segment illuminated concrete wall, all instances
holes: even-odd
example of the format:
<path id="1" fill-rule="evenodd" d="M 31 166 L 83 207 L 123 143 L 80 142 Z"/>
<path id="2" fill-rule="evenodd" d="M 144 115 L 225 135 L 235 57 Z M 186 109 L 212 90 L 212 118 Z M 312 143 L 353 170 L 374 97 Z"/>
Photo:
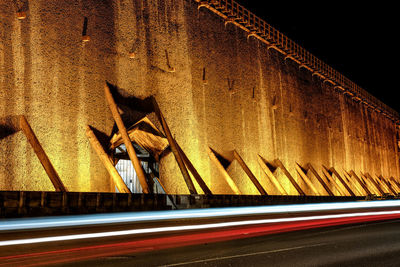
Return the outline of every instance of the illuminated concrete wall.
<path id="1" fill-rule="evenodd" d="M 104 100 L 103 85 L 105 78 L 115 82 L 116 62 L 113 6 L 105 1 L 71 1 L 0 1 L 0 117 L 25 114 L 28 120 L 66 187 L 71 191 L 101 191 L 110 189 L 106 173 L 96 155 L 91 151 L 85 135 L 85 125 L 90 124 L 103 131 L 109 132 L 113 124 Z M 55 190 L 23 134 L 19 132 L 0 140 L 0 189 L 5 190 Z M 88 33 L 93 38 L 89 45 L 83 46 L 81 40 L 83 17 L 88 16 L 89 26 Z M 23 7 L 28 17 L 24 20 L 16 19 L 16 9 L 14 2 Z"/>
<path id="2" fill-rule="evenodd" d="M 399 177 L 398 157 L 395 136 L 395 124 L 387 118 L 342 94 L 294 62 L 254 39 L 247 40 L 245 32 L 234 25 L 225 25 L 220 17 L 205 9 L 198 10 L 194 0 L 49 1 L 22 1 L 29 9 L 25 20 L 16 20 L 14 3 L 0 0 L 0 39 L 0 117 L 19 114 L 25 114 L 67 188 L 72 191 L 111 191 L 107 174 L 85 137 L 85 125 L 89 124 L 110 135 L 113 122 L 104 98 L 103 83 L 107 80 L 139 98 L 155 96 L 174 136 L 214 193 L 232 193 L 206 152 L 208 146 L 227 158 L 231 158 L 231 151 L 236 149 L 265 188 L 271 188 L 257 162 L 258 153 L 267 160 L 280 159 L 296 179 L 300 182 L 295 170 L 295 162 L 302 164 L 311 163 L 321 172 L 321 164 L 341 169 L 367 172 L 388 177 Z M 52 190 L 52 186 L 21 132 L 0 140 L 0 190 Z M 169 154 L 161 160 L 161 179 L 169 193 L 188 193 L 187 189 L 173 156 Z M 248 194 L 259 194 L 235 160 L 227 170 L 242 192 Z M 88 16 L 88 32 L 92 40 L 84 46 L 81 41 L 83 18 Z M 136 59 L 129 58 L 129 53 L 135 51 Z M 286 186 L 290 182 L 281 177 Z"/>

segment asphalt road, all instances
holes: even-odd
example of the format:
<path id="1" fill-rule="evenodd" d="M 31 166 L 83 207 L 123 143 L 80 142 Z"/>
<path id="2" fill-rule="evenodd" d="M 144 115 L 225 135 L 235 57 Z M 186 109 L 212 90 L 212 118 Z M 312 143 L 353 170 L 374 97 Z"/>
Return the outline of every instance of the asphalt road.
<path id="1" fill-rule="evenodd" d="M 388 221 L 306 230 L 235 240 L 154 251 L 143 253 L 129 253 L 125 255 L 98 258 L 93 260 L 61 266 L 400 266 L 400 220 Z"/>
<path id="2" fill-rule="evenodd" d="M 380 204 L 384 207 L 355 208 L 338 210 L 330 209 L 321 211 L 319 205 L 315 211 L 310 211 L 311 206 L 306 206 L 305 211 L 286 212 L 286 207 L 278 207 L 281 212 L 256 214 L 253 208 L 246 209 L 246 215 L 233 215 L 225 209 L 222 217 L 211 217 L 216 209 L 193 211 L 173 211 L 165 213 L 167 219 L 160 220 L 161 212 L 117 214 L 67 217 L 36 219 L 21 219 L 0 222 L 0 266 L 42 266 L 47 265 L 76 266 L 400 266 L 400 212 L 397 207 L 385 205 L 397 203 L 387 202 L 371 203 L 361 202 L 353 205 Z M 187 215 L 187 217 L 169 217 L 176 214 Z M 194 218 L 198 211 L 203 214 L 201 218 Z M 149 215 L 146 220 L 138 219 L 145 215 Z"/>

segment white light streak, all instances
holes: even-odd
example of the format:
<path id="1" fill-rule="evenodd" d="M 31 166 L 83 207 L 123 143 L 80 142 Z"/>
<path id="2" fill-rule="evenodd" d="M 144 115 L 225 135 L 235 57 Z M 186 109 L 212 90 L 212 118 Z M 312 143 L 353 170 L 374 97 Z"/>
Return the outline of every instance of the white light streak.
<path id="1" fill-rule="evenodd" d="M 177 231 L 199 230 L 220 228 L 237 226 L 241 226 L 261 224 L 266 224 L 288 222 L 295 222 L 313 220 L 320 220 L 355 217 L 368 216 L 376 216 L 400 214 L 400 211 L 380 211 L 376 212 L 364 212 L 358 213 L 336 214 L 330 215 L 308 216 L 302 217 L 282 218 L 251 220 L 228 222 L 193 225 L 184 225 L 164 227 L 160 227 L 114 231 L 83 234 L 67 235 L 37 238 L 10 240 L 0 241 L 0 246 L 6 246 L 39 243 L 74 240 L 95 238 L 114 237 L 116 236 L 133 235 L 151 233 L 159 233 Z"/>
<path id="2" fill-rule="evenodd" d="M 328 203 L 306 204 L 282 205 L 259 206 L 245 207 L 223 208 L 194 209 L 180 210 L 157 211 L 137 212 L 115 213 L 72 216 L 58 216 L 38 218 L 10 219 L 0 221 L 0 231 L 47 228 L 92 225 L 133 222 L 156 221 L 179 219 L 190 219 L 214 217 L 252 215 L 261 215 L 300 212 L 325 211 L 338 210 L 373 208 L 400 207 L 400 200 L 382 200 L 378 201 L 364 201 L 350 202 Z"/>

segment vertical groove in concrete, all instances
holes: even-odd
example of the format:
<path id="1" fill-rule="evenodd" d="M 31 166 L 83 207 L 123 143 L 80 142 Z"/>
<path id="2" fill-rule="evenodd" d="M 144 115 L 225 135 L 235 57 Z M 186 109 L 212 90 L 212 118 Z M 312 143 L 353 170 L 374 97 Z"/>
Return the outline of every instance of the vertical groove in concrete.
<path id="1" fill-rule="evenodd" d="M 30 48 L 23 45 L 23 23 L 18 20 L 13 20 L 12 23 L 11 39 L 12 53 L 12 69 L 15 71 L 13 76 L 14 80 L 11 84 L 10 91 L 12 95 L 10 95 L 13 102 L 6 106 L 7 111 L 16 115 L 24 113 L 25 109 L 25 78 L 26 80 L 25 71 L 25 52 Z M 28 175 L 27 168 L 29 168 L 28 161 L 26 156 L 29 152 L 30 147 L 27 143 L 22 134 L 19 134 L 19 141 L 14 148 L 14 153 L 18 155 L 18 157 L 12 157 L 7 160 L 12 161 L 14 166 L 21 165 L 24 173 Z M 31 178 L 14 176 L 12 183 L 12 187 L 18 190 L 18 184 L 22 190 L 29 190 L 29 188 L 37 188 L 33 185 L 38 181 L 29 181 Z M 19 172 L 13 167 L 13 172 L 15 175 Z"/>

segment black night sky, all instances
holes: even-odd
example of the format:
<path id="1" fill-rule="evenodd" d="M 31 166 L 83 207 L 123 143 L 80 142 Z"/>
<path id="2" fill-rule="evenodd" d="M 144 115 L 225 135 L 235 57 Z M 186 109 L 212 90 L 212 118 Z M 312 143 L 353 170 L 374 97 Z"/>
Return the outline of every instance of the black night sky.
<path id="1" fill-rule="evenodd" d="M 302 1 L 291 2 L 287 1 L 269 1 L 241 0 L 237 1 L 274 27 L 315 55 L 385 103 L 400 112 L 400 106 L 396 96 L 398 81 L 397 69 L 399 57 L 399 42 L 395 40 L 398 34 L 397 8 L 391 4 L 384 5 L 375 1 L 364 1 L 360 4 L 354 5 L 352 1 L 339 1 L 329 2 L 321 1 L 317 3 Z"/>

